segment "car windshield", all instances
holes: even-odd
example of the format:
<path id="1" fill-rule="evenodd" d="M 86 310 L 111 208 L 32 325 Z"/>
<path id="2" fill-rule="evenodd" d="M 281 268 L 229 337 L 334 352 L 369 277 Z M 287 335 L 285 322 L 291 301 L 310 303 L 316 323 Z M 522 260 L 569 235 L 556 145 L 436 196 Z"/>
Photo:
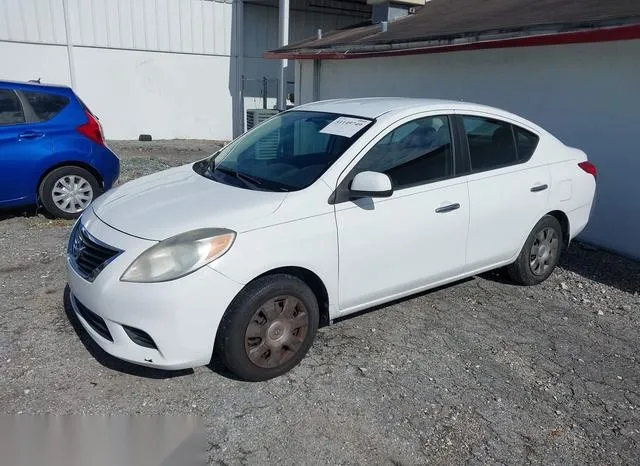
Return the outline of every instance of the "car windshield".
<path id="1" fill-rule="evenodd" d="M 193 169 L 201 175 L 216 181 L 248 189 L 271 191 L 294 191 L 306 188 L 318 179 L 366 130 L 371 125 L 372 120 L 322 112 L 298 111 L 286 111 L 271 118 L 236 140 L 211 157 L 195 164 Z"/>

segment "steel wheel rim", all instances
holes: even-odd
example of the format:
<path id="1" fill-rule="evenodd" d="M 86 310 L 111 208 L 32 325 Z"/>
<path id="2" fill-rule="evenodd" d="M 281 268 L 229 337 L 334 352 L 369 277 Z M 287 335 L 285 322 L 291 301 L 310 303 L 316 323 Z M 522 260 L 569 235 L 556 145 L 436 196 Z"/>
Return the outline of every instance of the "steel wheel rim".
<path id="1" fill-rule="evenodd" d="M 83 177 L 76 175 L 67 175 L 57 180 L 54 184 L 52 191 L 52 199 L 57 208 L 64 212 L 73 214 L 81 212 L 86 209 L 93 199 L 93 190 L 90 183 Z"/>
<path id="2" fill-rule="evenodd" d="M 559 246 L 559 239 L 555 229 L 548 227 L 538 232 L 535 237 L 530 252 L 530 267 L 533 274 L 539 276 L 546 274 L 555 264 L 557 257 Z"/>
<path id="3" fill-rule="evenodd" d="M 291 360 L 300 350 L 307 335 L 309 324 L 309 313 L 303 302 L 294 296 L 286 295 L 273 298 L 262 304 L 254 314 L 249 322 L 245 334 L 245 352 L 252 363 L 259 367 L 267 369 L 275 368 Z"/>

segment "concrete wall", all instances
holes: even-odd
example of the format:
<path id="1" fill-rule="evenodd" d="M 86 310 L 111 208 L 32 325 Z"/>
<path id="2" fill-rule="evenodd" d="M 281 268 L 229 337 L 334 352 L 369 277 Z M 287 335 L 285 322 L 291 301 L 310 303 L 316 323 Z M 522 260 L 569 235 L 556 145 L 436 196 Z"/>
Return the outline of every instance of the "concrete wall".
<path id="1" fill-rule="evenodd" d="M 231 59 L 227 57 L 85 47 L 77 47 L 73 50 L 75 63 L 75 91 L 101 120 L 107 139 L 136 139 L 140 133 L 147 133 L 158 139 L 187 138 L 230 139 L 232 120 L 231 115 L 232 99 L 229 87 Z M 0 62 L 11 65 L 0 69 L 0 79 L 23 80 L 42 78 L 42 83 L 71 84 L 66 46 L 34 44 L 0 43 Z"/>
<path id="2" fill-rule="evenodd" d="M 583 234 L 582 239 L 640 259 L 640 182 L 640 149 L 638 143 L 638 110 L 640 106 L 640 40 L 618 42 L 477 51 L 375 59 L 322 61 L 320 69 L 319 97 L 323 99 L 343 97 L 384 96 L 412 96 L 460 99 L 497 106 L 529 118 L 547 129 L 567 144 L 583 149 L 599 169 L 597 197 L 592 221 Z M 312 87 L 308 81 L 300 86 L 302 103 L 313 100 Z M 302 80 L 313 78 L 313 62 L 305 61 L 302 65 Z"/>
<path id="3" fill-rule="evenodd" d="M 66 46 L 46 44 L 38 44 L 0 41 L 0 64 L 0 79 L 18 80 L 22 81 L 41 78 L 43 82 L 69 85 L 71 81 L 70 72 L 68 64 L 68 51 Z"/>
<path id="4" fill-rule="evenodd" d="M 102 49 L 81 48 L 74 51 L 77 65 L 76 74 L 76 88 L 87 105 L 100 115 L 107 139 L 136 139 L 140 133 L 151 134 L 155 138 L 195 138 L 228 140 L 232 133 L 232 99 L 229 89 L 229 75 L 230 59 L 226 57 Z"/>

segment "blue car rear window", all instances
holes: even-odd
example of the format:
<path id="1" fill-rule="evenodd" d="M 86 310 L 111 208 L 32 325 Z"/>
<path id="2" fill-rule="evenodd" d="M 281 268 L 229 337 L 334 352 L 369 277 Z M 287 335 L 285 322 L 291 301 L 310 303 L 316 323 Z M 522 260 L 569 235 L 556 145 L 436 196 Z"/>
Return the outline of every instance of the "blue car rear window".
<path id="1" fill-rule="evenodd" d="M 69 102 L 68 98 L 64 96 L 39 92 L 23 91 L 23 94 L 32 108 L 37 118 L 40 122 L 49 120 L 55 116 L 63 110 Z"/>

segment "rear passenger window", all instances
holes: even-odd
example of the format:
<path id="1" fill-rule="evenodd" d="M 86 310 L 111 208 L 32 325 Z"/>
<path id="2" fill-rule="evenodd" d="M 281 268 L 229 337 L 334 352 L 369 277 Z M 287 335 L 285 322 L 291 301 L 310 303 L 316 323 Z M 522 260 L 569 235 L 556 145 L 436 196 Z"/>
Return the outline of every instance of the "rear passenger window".
<path id="1" fill-rule="evenodd" d="M 520 127 L 514 126 L 514 132 L 515 130 L 518 158 L 519 162 L 525 162 L 529 160 L 533 154 L 537 146 L 539 140 L 538 136 Z"/>
<path id="2" fill-rule="evenodd" d="M 23 94 L 32 108 L 37 118 L 40 122 L 49 120 L 58 114 L 68 103 L 69 99 L 63 96 L 44 93 L 23 91 Z"/>
<path id="3" fill-rule="evenodd" d="M 516 163 L 518 158 L 512 125 L 502 121 L 480 117 L 464 116 L 463 121 L 468 143 L 470 155 L 472 171 L 480 171 L 487 170 Z"/>
<path id="4" fill-rule="evenodd" d="M 0 126 L 5 126 L 25 123 L 25 116 L 20 102 L 16 94 L 12 90 L 0 89 Z"/>

